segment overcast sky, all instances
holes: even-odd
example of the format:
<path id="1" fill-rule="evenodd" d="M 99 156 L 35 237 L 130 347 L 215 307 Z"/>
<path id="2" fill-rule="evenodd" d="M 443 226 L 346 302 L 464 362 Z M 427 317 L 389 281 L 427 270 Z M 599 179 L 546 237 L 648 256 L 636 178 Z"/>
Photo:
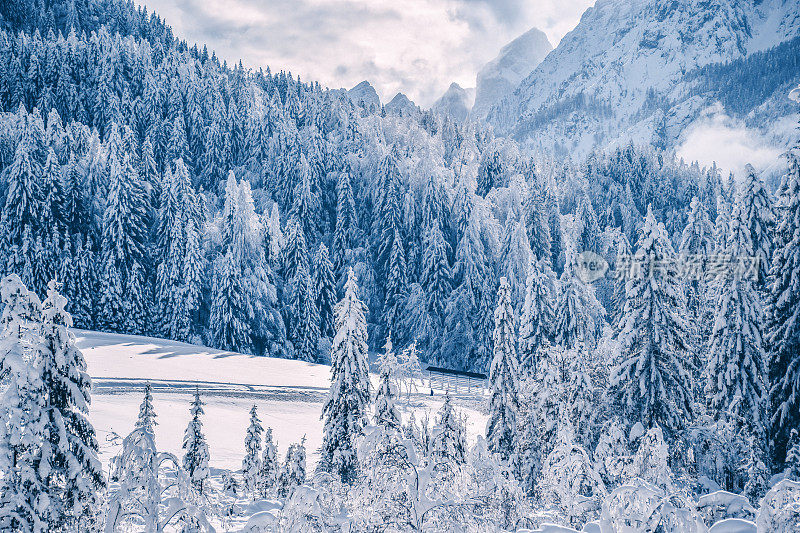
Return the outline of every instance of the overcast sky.
<path id="1" fill-rule="evenodd" d="M 246 66 L 289 70 L 306 81 L 318 81 L 325 86 L 350 88 L 365 79 L 374 85 L 384 104 L 400 90 L 421 105 L 428 106 L 454 81 L 465 87 L 474 87 L 477 69 L 496 55 L 503 45 L 532 27 L 537 27 L 546 33 L 553 46 L 576 25 L 581 14 L 594 0 L 225 0 L 136 0 L 162 15 L 178 36 L 191 42 L 205 43 L 229 63 L 242 59 Z"/>

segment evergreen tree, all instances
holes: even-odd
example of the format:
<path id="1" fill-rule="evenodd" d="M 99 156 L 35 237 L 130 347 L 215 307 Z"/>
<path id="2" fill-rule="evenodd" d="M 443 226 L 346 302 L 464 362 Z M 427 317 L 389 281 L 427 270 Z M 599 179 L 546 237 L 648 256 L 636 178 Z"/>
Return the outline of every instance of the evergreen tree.
<path id="1" fill-rule="evenodd" d="M 526 224 L 523 215 L 518 218 L 511 213 L 507 219 L 500 256 L 503 258 L 503 266 L 501 270 L 508 281 L 511 292 L 512 305 L 516 308 L 523 304 L 525 293 L 525 283 L 533 255 L 526 231 Z"/>
<path id="2" fill-rule="evenodd" d="M 159 460 L 153 433 L 145 427 L 137 427 L 124 439 L 121 452 L 113 461 L 112 479 L 118 481 L 116 491 L 110 494 L 107 506 L 106 531 L 115 531 L 119 529 L 140 528 L 144 531 L 155 532 L 160 528 L 159 515 L 159 507 L 162 487 L 158 480 L 158 470 Z"/>
<path id="3" fill-rule="evenodd" d="M 358 468 L 354 444 L 355 439 L 361 432 L 366 420 L 367 408 L 370 399 L 367 360 L 367 332 L 364 306 L 358 297 L 354 272 L 349 268 L 344 297 L 335 308 L 335 320 L 336 332 L 331 351 L 331 368 L 332 376 L 330 393 L 323 407 L 324 428 L 321 455 L 321 467 L 325 470 L 336 473 L 344 482 L 352 482 L 355 478 Z"/>
<path id="4" fill-rule="evenodd" d="M 143 429 L 149 433 L 154 433 L 154 428 L 157 423 L 155 420 L 156 416 L 152 402 L 152 388 L 149 381 L 145 384 L 143 400 L 140 405 L 138 417 L 135 427 Z"/>
<path id="5" fill-rule="evenodd" d="M 192 417 L 185 431 L 182 448 L 186 451 L 183 458 L 183 468 L 189 476 L 192 483 L 201 495 L 203 494 L 205 481 L 209 478 L 209 448 L 203 433 L 201 417 L 204 413 L 203 406 L 197 386 L 190 411 Z"/>
<path id="6" fill-rule="evenodd" d="M 761 443 L 765 436 L 765 403 L 767 398 L 766 375 L 766 358 L 762 337 L 762 309 L 759 296 L 752 280 L 741 273 L 737 273 L 722 286 L 716 306 L 717 310 L 709 348 L 709 363 L 705 391 L 716 419 L 728 419 L 738 427 L 745 426 Z M 735 207 L 730 221 L 731 227 L 726 253 L 735 258 L 752 257 L 754 253 L 750 230 L 747 224 L 747 208 L 741 199 Z"/>
<path id="7" fill-rule="evenodd" d="M 767 311 L 769 323 L 767 345 L 771 347 L 771 357 L 769 365 L 770 413 L 772 456 L 774 468 L 780 471 L 783 467 L 789 448 L 790 431 L 800 426 L 800 323 L 797 319 L 797 311 L 800 306 L 800 165 L 794 153 L 788 154 L 789 170 L 779 192 L 783 207 L 776 233 L 778 237 L 771 265 L 770 276 L 773 281 L 770 289 L 771 297 Z"/>
<path id="8" fill-rule="evenodd" d="M 401 423 L 401 419 L 395 405 L 395 401 L 397 394 L 395 387 L 395 378 L 392 374 L 392 364 L 382 364 L 381 367 L 379 384 L 375 396 L 375 424 L 382 426 L 389 430 L 400 430 Z M 383 362 L 387 363 L 391 356 L 392 350 L 391 340 L 387 338 Z"/>
<path id="9" fill-rule="evenodd" d="M 313 362 L 318 360 L 317 347 L 320 335 L 319 326 L 320 318 L 315 299 L 311 279 L 304 265 L 300 264 L 294 282 L 294 291 L 292 301 L 293 334 L 292 339 L 295 349 L 295 358 L 305 361 Z"/>
<path id="10" fill-rule="evenodd" d="M 41 304 L 37 296 L 29 291 L 15 273 L 3 279 L 0 289 L 3 305 L 0 345 L 0 367 L 5 383 L 0 411 L 0 471 L 2 475 L 0 482 L 0 527 L 10 531 L 46 531 L 48 524 L 47 468 L 40 469 L 41 457 L 38 450 L 45 436 L 45 387 L 39 372 L 43 344 L 38 326 L 41 315 Z"/>
<path id="11" fill-rule="evenodd" d="M 245 439 L 245 456 L 242 463 L 242 472 L 244 483 L 244 489 L 251 495 L 257 495 L 260 491 L 261 481 L 260 477 L 262 464 L 260 456 L 261 450 L 261 436 L 264 431 L 257 413 L 257 408 L 254 404 L 250 411 L 250 423 L 248 427 Z"/>
<path id="12" fill-rule="evenodd" d="M 295 216 L 291 216 L 287 224 L 286 241 L 286 245 L 284 252 L 283 274 L 285 280 L 293 280 L 296 278 L 298 269 L 302 267 L 307 273 L 310 267 L 305 235 L 302 226 L 299 221 Z"/>
<path id="13" fill-rule="evenodd" d="M 453 463 L 458 465 L 466 463 L 467 448 L 465 436 L 466 430 L 461 419 L 453 408 L 451 395 L 447 391 L 442 407 L 438 410 L 436 422 L 431 439 L 430 454 L 437 462 L 445 464 Z"/>
<path id="14" fill-rule="evenodd" d="M 612 371 L 610 382 L 613 393 L 631 421 L 640 421 L 646 427 L 661 426 L 675 432 L 690 422 L 694 413 L 690 362 L 686 361 L 687 345 L 687 327 L 685 321 L 685 303 L 683 297 L 683 288 L 676 269 L 672 247 L 663 224 L 656 222 L 651 208 L 648 213 L 637 244 L 636 260 L 642 265 L 641 275 L 629 277 L 626 288 L 627 298 L 621 327 L 622 358 Z"/>
<path id="15" fill-rule="evenodd" d="M 244 291 L 241 272 L 237 267 L 232 253 L 230 252 L 217 259 L 214 270 L 214 277 L 212 289 L 212 299 L 210 319 L 210 341 L 212 346 L 222 349 L 245 353 L 251 352 L 251 329 L 242 295 Z"/>
<path id="16" fill-rule="evenodd" d="M 295 443 L 290 446 L 288 450 L 277 481 L 278 489 L 278 495 L 284 498 L 290 496 L 295 487 L 303 485 L 306 479 L 306 452 L 304 444 L 305 436 L 300 444 Z"/>
<path id="17" fill-rule="evenodd" d="M 551 229 L 547 217 L 547 213 L 544 200 L 539 192 L 532 189 L 529 193 L 525 203 L 524 210 L 525 219 L 527 223 L 527 232 L 532 253 L 535 258 L 541 260 L 551 261 Z"/>
<path id="18" fill-rule="evenodd" d="M 619 333 L 620 322 L 623 315 L 626 298 L 626 279 L 625 264 L 631 260 L 631 249 L 629 241 L 625 235 L 621 234 L 618 238 L 615 262 L 614 275 L 614 284 L 612 292 L 612 309 L 609 318 L 610 323 L 614 329 L 615 333 Z"/>
<path id="19" fill-rule="evenodd" d="M 602 320 L 603 310 L 595 296 L 593 288 L 582 281 L 578 276 L 574 262 L 570 262 L 564 269 L 560 281 L 561 290 L 558 299 L 555 314 L 555 323 L 554 330 L 556 343 L 566 348 L 574 348 L 580 341 L 590 345 L 594 343 L 599 322 Z"/>
<path id="20" fill-rule="evenodd" d="M 337 196 L 336 219 L 332 248 L 333 252 L 333 263 L 337 273 L 341 272 L 345 266 L 347 251 L 354 247 L 358 224 L 349 171 L 343 171 L 338 174 L 336 189 Z"/>
<path id="21" fill-rule="evenodd" d="M 518 443 L 517 429 L 519 406 L 518 364 L 516 349 L 516 335 L 513 310 L 509 285 L 505 278 L 501 278 L 498 293 L 498 303 L 494 314 L 495 326 L 493 337 L 494 350 L 489 379 L 491 390 L 489 406 L 489 418 L 486 431 L 489 449 L 500 456 L 503 461 L 513 463 L 517 460 L 515 454 Z"/>
<path id="22" fill-rule="evenodd" d="M 89 528 L 94 522 L 99 502 L 99 493 L 104 485 L 104 477 L 98 454 L 98 445 L 93 427 L 87 417 L 90 400 L 91 383 L 82 353 L 75 346 L 74 338 L 68 329 L 72 324 L 71 316 L 65 311 L 66 299 L 56 291 L 57 282 L 51 281 L 48 287 L 47 298 L 43 304 L 41 335 L 43 341 L 41 374 L 44 397 L 44 439 L 42 443 L 40 469 L 47 472 L 45 480 L 47 492 L 50 496 L 48 526 L 54 530 L 65 527 Z"/>
<path id="23" fill-rule="evenodd" d="M 278 461 L 276 444 L 273 441 L 273 432 L 272 428 L 266 428 L 265 434 L 264 445 L 261 463 L 261 470 L 259 476 L 261 484 L 260 490 L 262 498 L 267 498 L 276 485 L 280 465 Z"/>
<path id="24" fill-rule="evenodd" d="M 316 305 L 319 315 L 319 333 L 324 337 L 332 337 L 334 333 L 334 308 L 336 303 L 334 271 L 328 255 L 328 250 L 324 243 L 320 243 L 315 258 L 313 287 L 316 295 Z"/>
<path id="25" fill-rule="evenodd" d="M 531 373 L 536 373 L 538 353 L 543 344 L 551 338 L 554 318 L 554 275 L 549 265 L 549 258 L 545 256 L 533 261 L 528 270 L 524 302 L 520 319 L 519 345 L 520 361 L 520 368 Z"/>
<path id="26" fill-rule="evenodd" d="M 742 186 L 741 204 L 741 216 L 746 227 L 749 231 L 751 240 L 753 244 L 753 257 L 757 257 L 758 267 L 757 289 L 762 293 L 766 291 L 770 267 L 774 246 L 774 236 L 776 217 L 771 198 L 763 183 L 757 176 L 752 166 L 746 165 L 746 177 Z"/>
<path id="27" fill-rule="evenodd" d="M 451 290 L 451 274 L 448 260 L 449 248 L 437 223 L 426 228 L 423 247 L 422 270 L 420 280 L 421 285 L 427 297 L 427 305 L 429 314 L 437 319 L 443 315 L 447 299 Z"/>
<path id="28" fill-rule="evenodd" d="M 141 307 L 136 297 L 141 297 L 139 290 L 142 285 L 141 279 L 137 279 L 137 275 L 143 274 L 149 206 L 147 197 L 128 153 L 121 161 L 112 153 L 109 167 L 110 177 L 110 186 L 106 208 L 103 216 L 102 233 L 103 260 L 106 264 L 106 277 L 101 285 L 103 289 L 102 298 L 108 306 L 125 311 Z M 123 328 L 135 318 L 124 314 Z M 106 321 L 109 326 L 118 326 L 118 318 Z M 134 287 L 137 291 L 131 294 L 126 291 Z M 134 324 L 135 328 L 142 328 L 144 324 Z M 114 316 L 108 312 L 106 316 Z"/>
<path id="29" fill-rule="evenodd" d="M 23 265 L 32 261 L 31 252 L 33 247 L 32 236 L 36 234 L 38 227 L 38 217 L 42 205 L 38 176 L 40 170 L 28 144 L 27 137 L 23 137 L 22 141 L 17 145 L 13 161 L 6 174 L 6 196 L 0 219 L 0 227 L 4 228 L 3 245 L 7 251 L 5 271 L 21 273 L 25 270 Z"/>
<path id="30" fill-rule="evenodd" d="M 115 261 L 111 258 L 106 258 L 103 265 L 103 276 L 100 300 L 100 313 L 97 320 L 98 327 L 103 331 L 114 332 L 120 332 L 124 330 L 125 314 L 123 292 L 123 287 L 119 272 L 116 266 Z"/>
<path id="31" fill-rule="evenodd" d="M 454 269 L 453 267 L 455 288 L 449 298 L 445 312 L 444 331 L 440 356 L 441 364 L 448 367 L 481 369 L 486 368 L 490 359 L 492 322 L 491 318 L 493 303 L 492 287 L 494 282 L 494 274 L 489 262 L 488 256 L 491 252 L 482 238 L 482 230 L 479 213 L 474 209 L 468 220 L 464 233 L 456 249 Z"/>

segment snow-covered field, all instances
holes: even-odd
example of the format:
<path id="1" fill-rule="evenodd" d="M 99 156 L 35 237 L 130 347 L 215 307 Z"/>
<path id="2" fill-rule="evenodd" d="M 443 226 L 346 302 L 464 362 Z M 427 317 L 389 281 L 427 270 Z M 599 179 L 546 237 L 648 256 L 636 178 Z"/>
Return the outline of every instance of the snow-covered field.
<path id="1" fill-rule="evenodd" d="M 212 468 L 239 469 L 244 452 L 244 438 L 249 419 L 249 408 L 256 403 L 264 427 L 272 427 L 281 457 L 291 443 L 299 442 L 305 435 L 309 466 L 317 463 L 322 436 L 321 409 L 329 387 L 330 367 L 298 361 L 245 355 L 163 339 L 75 330 L 76 342 L 86 358 L 93 385 L 90 417 L 97 432 L 104 464 L 119 451 L 121 441 L 134 427 L 145 382 L 150 381 L 153 388 L 154 404 L 157 415 L 156 439 L 159 450 L 180 453 L 185 428 L 190 418 L 189 405 L 195 387 L 199 387 L 205 406 L 204 427 L 210 448 Z M 442 391 L 434 388 L 434 396 L 430 396 L 429 382 L 425 379 L 408 403 L 404 397 L 398 404 L 405 418 L 414 410 L 418 421 L 428 409 L 432 420 L 442 401 Z M 469 443 L 485 431 L 486 418 L 482 413 L 483 398 L 474 394 L 455 395 L 455 403 L 466 416 Z"/>

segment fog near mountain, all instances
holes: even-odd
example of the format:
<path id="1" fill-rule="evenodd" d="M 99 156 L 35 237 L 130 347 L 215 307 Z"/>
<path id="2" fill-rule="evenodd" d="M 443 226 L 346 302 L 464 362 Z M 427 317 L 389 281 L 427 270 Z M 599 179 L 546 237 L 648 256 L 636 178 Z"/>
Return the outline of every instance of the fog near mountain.
<path id="1" fill-rule="evenodd" d="M 755 96 L 739 100 L 748 108 L 736 110 L 749 126 L 763 130 L 793 112 L 780 103 L 796 81 L 797 68 L 791 60 L 776 60 L 764 51 L 795 38 L 800 30 L 800 3 L 776 0 L 755 3 L 720 0 L 702 4 L 686 0 L 671 2 L 600 0 L 584 14 L 576 28 L 564 37 L 553 52 L 523 81 L 515 92 L 491 110 L 487 119 L 499 133 L 511 136 L 532 149 L 558 153 L 584 154 L 595 147 L 621 145 L 631 141 L 654 143 L 666 147 L 678 144 L 684 131 L 719 100 L 725 100 L 743 90 Z M 754 75 L 724 86 L 722 76 L 730 76 L 734 68 L 750 70 Z M 756 73 L 762 68 L 775 76 L 775 66 L 787 76 L 771 81 Z M 744 62 L 725 71 L 725 63 Z M 790 142 L 790 135 L 779 140 L 780 146 Z"/>
<path id="2" fill-rule="evenodd" d="M 522 80 L 526 78 L 546 56 L 553 49 L 545 34 L 536 28 L 532 28 L 503 47 L 498 56 L 481 68 L 477 75 L 476 86 L 475 103 L 471 111 L 473 118 L 483 118 L 495 104 L 513 92 Z"/>

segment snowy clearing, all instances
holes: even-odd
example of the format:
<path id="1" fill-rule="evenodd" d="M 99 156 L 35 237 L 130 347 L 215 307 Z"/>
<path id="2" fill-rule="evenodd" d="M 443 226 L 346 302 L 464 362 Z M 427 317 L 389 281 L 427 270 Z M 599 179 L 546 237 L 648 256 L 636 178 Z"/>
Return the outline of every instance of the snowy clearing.
<path id="1" fill-rule="evenodd" d="M 301 361 L 251 356 L 173 341 L 147 337 L 74 330 L 77 346 L 83 351 L 93 383 L 90 418 L 97 432 L 104 466 L 118 452 L 122 439 L 133 429 L 145 382 L 151 381 L 158 424 L 155 432 L 159 450 L 180 452 L 185 429 L 190 419 L 189 406 L 195 387 L 199 387 L 205 406 L 204 426 L 211 451 L 210 465 L 214 468 L 238 470 L 244 453 L 244 438 L 249 419 L 249 408 L 255 403 L 265 427 L 273 427 L 281 456 L 291 443 L 299 442 L 305 434 L 309 463 L 312 467 L 318 460 L 317 450 L 322 440 L 321 408 L 329 388 L 330 367 Z M 485 430 L 486 416 L 480 412 L 483 403 L 477 396 L 461 395 L 454 397 L 455 402 L 467 417 L 468 436 L 470 443 Z M 405 418 L 415 409 L 418 421 L 427 408 L 432 416 L 442 403 L 442 390 L 434 390 L 434 397 L 429 397 L 428 379 L 409 403 L 403 397 L 398 406 Z"/>

